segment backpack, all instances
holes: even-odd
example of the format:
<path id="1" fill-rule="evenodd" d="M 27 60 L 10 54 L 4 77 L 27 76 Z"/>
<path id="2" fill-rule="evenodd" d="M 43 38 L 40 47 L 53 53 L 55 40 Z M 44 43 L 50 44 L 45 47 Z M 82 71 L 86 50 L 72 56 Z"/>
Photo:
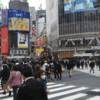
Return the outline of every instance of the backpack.
<path id="1" fill-rule="evenodd" d="M 48 72 L 49 70 L 49 66 L 47 65 L 45 65 L 45 71 Z"/>
<path id="2" fill-rule="evenodd" d="M 54 71 L 55 69 L 55 68 L 54 64 L 51 64 L 51 71 Z"/>

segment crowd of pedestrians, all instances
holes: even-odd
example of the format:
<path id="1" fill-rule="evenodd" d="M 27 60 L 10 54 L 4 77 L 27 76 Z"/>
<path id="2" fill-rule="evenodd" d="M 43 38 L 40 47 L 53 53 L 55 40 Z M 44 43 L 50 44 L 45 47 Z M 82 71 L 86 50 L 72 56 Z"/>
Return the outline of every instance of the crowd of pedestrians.
<path id="1" fill-rule="evenodd" d="M 11 59 L 13 60 L 7 60 L 3 61 L 3 62 L 0 67 L 0 71 L 1 85 L 4 92 L 3 91 L 4 96 L 7 92 L 8 89 L 9 93 L 9 97 L 10 96 L 12 95 L 11 88 L 13 89 L 13 96 L 14 100 L 23 100 L 21 99 L 28 100 L 48 100 L 48 98 L 47 94 L 50 92 L 48 88 L 47 90 L 47 82 L 52 81 L 54 81 L 55 78 L 57 78 L 57 80 L 61 80 L 62 78 L 62 69 L 64 69 L 63 67 L 67 66 L 62 62 L 64 61 L 57 59 L 59 60 L 52 60 L 48 59 L 40 60 L 32 59 L 24 60 L 15 60 Z M 71 67 L 70 67 L 66 69 L 68 69 L 70 74 L 69 75 L 71 78 Z M 6 89 L 7 87 L 7 91 Z"/>
<path id="2" fill-rule="evenodd" d="M 14 100 L 48 100 L 48 98 L 47 94 L 50 93 L 49 89 L 47 87 L 47 82 L 52 81 L 56 80 L 54 79 L 61 80 L 62 80 L 62 74 L 63 70 L 67 69 L 69 74 L 69 78 L 73 77 L 72 76 L 72 71 L 75 66 L 77 66 L 77 69 L 80 69 L 80 65 L 84 70 L 84 65 L 87 70 L 88 68 L 88 64 L 90 67 L 90 72 L 91 74 L 92 69 L 94 74 L 95 61 L 93 60 L 83 60 L 85 59 L 78 60 L 68 59 L 70 60 L 64 59 L 65 60 L 61 59 L 56 60 L 52 59 L 53 60 L 48 59 L 36 60 L 37 59 L 20 60 L 15 60 L 11 59 L 13 60 L 8 60 L 2 61 L 4 62 L 0 65 L 0 69 L 1 85 L 4 92 L 3 93 L 5 96 L 6 92 L 6 88 L 8 91 L 10 96 L 12 95 L 11 92 L 11 88 L 13 89 L 13 96 Z M 98 62 L 99 69 L 100 71 L 100 59 Z"/>

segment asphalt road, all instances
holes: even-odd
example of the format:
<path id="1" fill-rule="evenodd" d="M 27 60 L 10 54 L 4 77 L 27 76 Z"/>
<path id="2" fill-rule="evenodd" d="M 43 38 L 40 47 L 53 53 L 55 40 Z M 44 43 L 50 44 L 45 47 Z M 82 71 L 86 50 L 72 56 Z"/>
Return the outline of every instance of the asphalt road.
<path id="1" fill-rule="evenodd" d="M 65 70 L 62 74 L 62 80 L 58 80 L 56 78 L 53 83 L 52 81 L 47 83 L 48 88 L 50 91 L 50 93 L 48 95 L 49 100 L 100 100 L 100 77 L 94 76 L 90 74 L 79 71 L 75 70 L 72 71 L 72 76 L 70 79 L 69 76 L 68 72 L 65 68 Z M 8 94 L 4 95 L 2 94 L 2 90 L 0 87 L 0 100 L 13 100 L 13 98 L 12 97 L 8 97 Z"/>

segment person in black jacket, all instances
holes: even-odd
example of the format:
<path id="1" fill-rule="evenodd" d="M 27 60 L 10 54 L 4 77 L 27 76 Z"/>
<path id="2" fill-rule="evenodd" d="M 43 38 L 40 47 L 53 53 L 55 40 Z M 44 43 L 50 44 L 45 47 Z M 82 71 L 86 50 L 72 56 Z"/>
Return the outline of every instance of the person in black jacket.
<path id="1" fill-rule="evenodd" d="M 17 100 L 47 100 L 46 90 L 45 92 L 43 85 L 44 84 L 42 84 L 37 80 L 31 78 L 32 74 L 32 69 L 29 67 L 25 67 L 22 72 L 23 80 L 24 78 L 24 83 L 20 86 L 17 96 Z"/>
<path id="2" fill-rule="evenodd" d="M 72 63 L 71 59 L 67 65 L 67 69 L 69 72 L 69 77 L 71 78 L 73 65 L 73 61 Z"/>
<path id="3" fill-rule="evenodd" d="M 90 74 L 92 69 L 94 74 L 94 69 L 95 65 L 94 61 L 92 60 L 90 64 L 91 69 L 90 70 Z"/>
<path id="4" fill-rule="evenodd" d="M 3 94 L 6 94 L 6 90 L 5 92 L 6 88 L 6 84 L 8 80 L 10 75 L 10 71 L 8 67 L 6 66 L 8 65 L 4 65 L 3 68 L 3 70 L 1 72 L 2 82 L 3 86 L 3 90 L 4 90 Z M 11 93 L 9 85 L 8 84 L 7 88 L 9 92 L 9 96 L 11 96 Z"/>
<path id="5" fill-rule="evenodd" d="M 98 62 L 99 68 L 99 72 L 100 70 L 100 58 Z"/>
<path id="6" fill-rule="evenodd" d="M 56 70 L 58 78 L 59 79 L 61 80 L 62 72 L 62 64 L 61 66 L 60 61 L 57 61 L 57 69 Z M 60 74 L 60 79 L 59 77 Z"/>

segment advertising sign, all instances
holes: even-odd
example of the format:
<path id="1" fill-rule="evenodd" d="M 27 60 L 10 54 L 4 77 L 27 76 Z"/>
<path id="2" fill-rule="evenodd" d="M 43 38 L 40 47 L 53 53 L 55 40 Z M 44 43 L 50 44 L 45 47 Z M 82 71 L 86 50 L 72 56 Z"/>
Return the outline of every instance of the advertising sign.
<path id="1" fill-rule="evenodd" d="M 8 54 L 8 47 L 9 49 L 8 44 L 8 27 L 2 27 L 1 30 L 1 50 L 2 54 Z"/>
<path id="2" fill-rule="evenodd" d="M 29 31 L 29 19 L 23 18 L 9 18 L 9 31 L 14 30 L 20 30 L 25 31 Z"/>
<path id="3" fill-rule="evenodd" d="M 35 7 L 30 7 L 29 10 L 32 21 L 36 20 L 36 16 Z"/>
<path id="4" fill-rule="evenodd" d="M 46 36 L 44 36 L 43 39 L 43 45 L 46 46 Z"/>
<path id="5" fill-rule="evenodd" d="M 28 31 L 29 33 L 30 30 L 29 25 L 30 13 L 25 11 L 12 9 L 10 10 L 8 10 L 8 18 L 9 26 L 8 24 L 9 28 L 9 31 Z"/>
<path id="6" fill-rule="evenodd" d="M 18 33 L 18 48 L 28 48 L 28 34 L 23 33 L 19 33 L 18 31 L 17 35 Z"/>
<path id="7" fill-rule="evenodd" d="M 37 46 L 37 39 L 35 39 L 35 46 Z"/>
<path id="8" fill-rule="evenodd" d="M 45 50 L 43 49 L 35 49 L 35 53 L 40 53 Z"/>
<path id="9" fill-rule="evenodd" d="M 65 14 L 69 13 L 70 12 L 76 12 L 88 10 L 95 10 L 98 8 L 94 8 L 93 2 L 98 0 L 64 0 L 64 8 Z"/>
<path id="10" fill-rule="evenodd" d="M 4 10 L 2 10 L 1 13 L 1 25 L 3 26 L 7 26 L 8 24 L 8 10 L 6 9 Z"/>

